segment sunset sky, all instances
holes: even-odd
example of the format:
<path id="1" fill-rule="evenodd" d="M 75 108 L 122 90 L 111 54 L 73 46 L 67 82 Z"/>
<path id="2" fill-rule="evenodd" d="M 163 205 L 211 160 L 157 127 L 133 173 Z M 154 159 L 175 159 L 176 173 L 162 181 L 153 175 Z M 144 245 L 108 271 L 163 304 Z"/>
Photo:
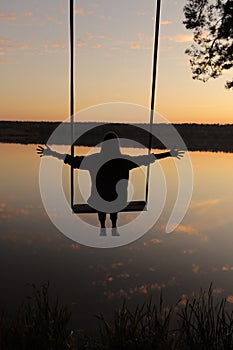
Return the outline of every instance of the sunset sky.
<path id="1" fill-rule="evenodd" d="M 61 121 L 69 117 L 69 51 L 68 10 L 69 1 L 59 0 L 15 0 L 1 2 L 0 9 L 0 67 L 1 71 L 0 90 L 1 95 L 0 112 L 0 120 L 26 120 Z M 152 58 L 154 27 L 155 0 L 81 0 L 76 2 L 76 111 L 98 104 L 123 101 L 150 107 Z M 204 83 L 192 80 L 188 58 L 183 51 L 191 45 L 192 33 L 187 31 L 182 23 L 185 0 L 162 0 L 156 108 L 159 113 L 173 123 L 189 122 L 206 123 L 233 123 L 233 114 L 232 110 L 233 92 L 225 89 L 224 84 L 231 72 L 218 79 Z"/>

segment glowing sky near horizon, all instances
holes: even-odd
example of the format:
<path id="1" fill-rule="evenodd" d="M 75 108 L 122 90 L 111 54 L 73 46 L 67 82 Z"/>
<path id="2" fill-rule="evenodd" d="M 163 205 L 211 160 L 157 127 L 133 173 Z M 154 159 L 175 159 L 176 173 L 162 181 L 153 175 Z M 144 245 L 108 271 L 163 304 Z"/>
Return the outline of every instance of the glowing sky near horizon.
<path id="1" fill-rule="evenodd" d="M 61 121 L 69 117 L 69 58 L 68 1 L 60 0 L 47 1 L 43 0 L 3 1 L 0 6 L 0 68 L 1 72 L 0 89 L 1 94 L 0 113 L 0 120 L 52 120 Z M 150 107 L 153 34 L 154 26 L 155 0 L 95 0 L 81 0 L 76 3 L 76 111 L 98 104 L 113 102 L 122 102 L 133 103 Z M 182 23 L 185 0 L 162 0 L 162 5 L 156 101 L 156 110 L 171 122 L 224 123 L 233 123 L 232 102 L 233 92 L 225 90 L 224 83 L 228 79 L 227 74 L 206 84 L 192 80 L 188 57 L 184 54 L 185 49 L 191 45 L 192 33 L 187 31 Z"/>

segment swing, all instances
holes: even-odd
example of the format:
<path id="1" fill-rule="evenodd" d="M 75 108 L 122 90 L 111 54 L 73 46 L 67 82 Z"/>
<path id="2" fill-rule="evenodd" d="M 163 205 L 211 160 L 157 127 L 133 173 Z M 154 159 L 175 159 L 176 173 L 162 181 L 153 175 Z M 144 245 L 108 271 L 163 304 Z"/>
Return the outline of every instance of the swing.
<path id="1" fill-rule="evenodd" d="M 70 114 L 71 136 L 71 156 L 74 157 L 74 145 L 73 141 L 74 121 L 74 65 L 74 0 L 70 0 Z M 157 0 L 155 25 L 154 44 L 153 64 L 152 79 L 151 107 L 150 114 L 150 122 L 148 146 L 148 156 L 151 152 L 152 144 L 152 136 L 151 132 L 154 118 L 155 90 L 156 84 L 156 78 L 157 62 L 158 50 L 159 28 L 160 16 L 161 0 Z M 147 168 L 146 181 L 145 198 L 144 200 L 128 202 L 125 208 L 122 209 L 121 212 L 139 212 L 147 210 L 148 200 L 149 183 L 150 165 L 148 165 Z M 71 206 L 73 213 L 78 214 L 86 214 L 95 213 L 98 211 L 85 203 L 83 204 L 80 203 L 76 204 L 74 202 L 74 167 L 71 165 L 70 181 L 71 185 L 70 191 L 71 201 Z"/>

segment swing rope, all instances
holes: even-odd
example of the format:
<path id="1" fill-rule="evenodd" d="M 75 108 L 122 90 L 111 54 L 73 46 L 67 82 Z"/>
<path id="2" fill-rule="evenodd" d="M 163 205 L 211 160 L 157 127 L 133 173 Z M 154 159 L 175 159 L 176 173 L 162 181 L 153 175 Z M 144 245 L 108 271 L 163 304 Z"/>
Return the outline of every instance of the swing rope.
<path id="1" fill-rule="evenodd" d="M 74 108 L 75 102 L 74 81 L 74 0 L 70 0 L 70 115 L 71 137 L 71 155 L 73 158 L 74 154 L 74 143 L 73 145 L 74 139 L 73 135 L 74 133 L 74 126 L 73 128 L 74 120 Z M 70 180 L 71 186 L 71 208 L 73 208 L 74 204 L 74 169 L 72 164 L 71 166 Z"/>
<path id="2" fill-rule="evenodd" d="M 161 0 L 157 0 L 156 11 L 155 27 L 154 42 L 153 67 L 152 74 L 152 86 L 151 99 L 150 122 L 148 146 L 148 156 L 151 152 L 152 146 L 152 130 L 154 118 L 155 93 L 156 85 L 157 72 L 158 50 L 159 30 L 160 24 Z M 74 130 L 74 111 L 75 101 L 74 70 L 74 59 L 75 55 L 74 48 L 74 0 L 70 0 L 70 62 L 70 113 L 71 135 L 71 156 L 74 157 L 74 136 L 73 138 Z M 74 169 L 71 165 L 70 183 L 71 181 L 71 208 L 74 209 Z M 150 164 L 147 168 L 146 187 L 146 204 L 148 201 L 149 184 L 150 170 Z"/>
<path id="3" fill-rule="evenodd" d="M 151 103 L 150 117 L 149 132 L 148 151 L 148 155 L 152 154 L 151 153 L 152 145 L 152 130 L 154 119 L 155 94 L 156 86 L 157 71 L 158 51 L 159 32 L 160 26 L 160 22 L 161 4 L 161 0 L 157 0 L 156 11 L 155 25 L 154 44 L 153 65 L 152 78 L 152 82 Z M 150 163 L 147 168 L 146 185 L 146 200 L 145 198 L 146 204 L 148 201 L 149 186 L 150 170 Z"/>

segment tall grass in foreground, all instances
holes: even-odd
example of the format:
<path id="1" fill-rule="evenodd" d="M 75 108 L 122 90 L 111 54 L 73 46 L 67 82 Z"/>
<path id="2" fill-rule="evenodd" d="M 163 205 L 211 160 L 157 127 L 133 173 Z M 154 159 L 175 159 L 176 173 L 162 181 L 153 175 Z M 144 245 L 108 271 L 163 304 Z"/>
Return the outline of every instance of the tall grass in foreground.
<path id="1" fill-rule="evenodd" d="M 226 309 L 226 299 L 216 300 L 213 293 L 212 284 L 207 292 L 201 290 L 198 295 L 191 300 L 186 300 L 184 306 L 181 306 L 178 301 L 177 304 L 169 308 L 165 307 L 161 297 L 158 309 L 155 304 L 153 304 L 151 298 L 148 303 L 141 306 L 137 306 L 135 310 L 130 311 L 125 302 L 120 309 L 115 311 L 114 318 L 111 324 L 106 321 L 103 315 L 97 316 L 101 323 L 101 342 L 105 349 L 114 350 L 118 349 L 127 350 L 135 349 L 156 350 L 225 350 L 233 349 L 233 311 L 229 313 Z"/>
<path id="2" fill-rule="evenodd" d="M 108 323 L 103 314 L 98 315 L 99 329 L 91 336 L 84 330 L 69 330 L 69 320 L 71 315 L 65 307 L 59 304 L 58 299 L 54 304 L 49 299 L 49 283 L 39 289 L 33 288 L 33 293 L 20 307 L 15 317 L 11 318 L 3 313 L 0 318 L 0 350 L 7 350 L 124 350 L 229 350 L 233 350 L 233 311 L 227 312 L 226 299 L 216 300 L 211 285 L 208 291 L 201 290 L 197 296 L 185 301 L 184 305 L 178 302 L 170 308 L 166 307 L 161 295 L 158 305 L 153 302 L 151 297 L 148 302 L 131 309 L 125 301 L 121 307 L 115 310 L 112 321 Z"/>
<path id="3" fill-rule="evenodd" d="M 233 311 L 229 312 L 226 309 L 226 299 L 224 298 L 216 302 L 213 295 L 212 284 L 207 292 L 201 290 L 198 296 L 191 301 L 187 300 L 185 306 L 178 315 L 178 322 L 179 326 L 178 331 L 181 335 L 184 343 L 191 349 L 206 349 L 210 350 L 219 349 L 233 349 Z"/>
<path id="4" fill-rule="evenodd" d="M 68 349 L 68 340 L 70 333 L 68 329 L 68 325 L 71 315 L 67 308 L 59 304 L 58 299 L 53 303 L 50 301 L 49 294 L 49 282 L 38 289 L 34 285 L 32 294 L 26 301 L 22 303 L 14 317 L 10 317 L 3 312 L 0 318 L 0 350 L 64 350 Z"/>

